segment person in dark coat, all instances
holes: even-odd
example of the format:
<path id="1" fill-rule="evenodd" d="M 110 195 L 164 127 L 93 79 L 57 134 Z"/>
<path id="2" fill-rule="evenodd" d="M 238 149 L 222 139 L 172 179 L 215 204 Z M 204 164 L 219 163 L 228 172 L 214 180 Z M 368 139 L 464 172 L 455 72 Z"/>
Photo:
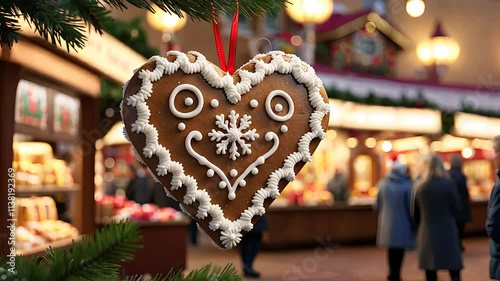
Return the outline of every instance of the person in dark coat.
<path id="1" fill-rule="evenodd" d="M 349 183 L 348 179 L 344 173 L 338 169 L 337 169 L 334 176 L 327 185 L 327 189 L 333 196 L 333 201 L 336 203 L 344 203 L 348 201 L 349 197 Z"/>
<path id="2" fill-rule="evenodd" d="M 490 238 L 490 248 L 489 250 L 491 259 L 490 262 L 490 278 L 494 280 L 500 280 L 500 180 L 498 180 L 495 185 L 491 193 L 488 205 L 488 214 L 485 226 L 487 234 Z M 494 156 L 494 160 L 495 166 L 497 170 L 497 176 L 500 177 L 500 135 L 493 138 Z"/>
<path id="3" fill-rule="evenodd" d="M 254 261 L 258 254 L 260 250 L 263 238 L 263 232 L 268 229 L 268 225 L 265 213 L 254 225 L 252 229 L 242 237 L 240 244 L 240 256 L 242 260 L 243 266 L 243 270 L 245 277 L 254 278 L 260 278 L 260 273 L 254 270 L 253 265 Z"/>
<path id="4" fill-rule="evenodd" d="M 427 281 L 437 281 L 437 270 L 449 270 L 452 281 L 460 281 L 460 271 L 463 267 L 462 253 L 456 226 L 456 216 L 459 212 L 458 197 L 454 183 L 449 179 L 441 158 L 436 155 L 430 155 L 424 161 L 424 173 L 416 186 L 413 198 L 413 205 L 412 212 L 418 228 L 417 237 L 419 263 L 419 267 L 425 270 Z"/>
<path id="5" fill-rule="evenodd" d="M 415 247 L 415 226 L 411 217 L 411 212 L 412 182 L 409 175 L 407 166 L 397 160 L 392 165 L 390 174 L 381 182 L 377 196 L 376 207 L 378 213 L 377 246 L 388 247 L 388 257 L 389 273 L 388 280 L 397 281 L 401 280 L 400 274 L 403 261 L 404 255 L 406 249 L 411 249 Z"/>
<path id="6" fill-rule="evenodd" d="M 126 197 L 130 200 L 132 200 L 139 204 L 144 204 L 151 203 L 151 199 L 153 190 L 153 180 L 149 173 L 148 168 L 143 164 L 138 162 L 130 165 L 133 175 L 132 179 L 130 180 L 126 189 Z"/>
<path id="7" fill-rule="evenodd" d="M 456 154 L 452 155 L 450 160 L 451 166 L 449 171 L 449 175 L 452 181 L 454 182 L 457 189 L 460 209 L 457 215 L 457 222 L 456 222 L 458 230 L 461 248 L 463 251 L 464 249 L 462 241 L 464 236 L 465 224 L 471 221 L 471 210 L 469 202 L 469 193 L 467 185 L 467 179 L 462 170 L 462 159 L 460 155 Z"/>

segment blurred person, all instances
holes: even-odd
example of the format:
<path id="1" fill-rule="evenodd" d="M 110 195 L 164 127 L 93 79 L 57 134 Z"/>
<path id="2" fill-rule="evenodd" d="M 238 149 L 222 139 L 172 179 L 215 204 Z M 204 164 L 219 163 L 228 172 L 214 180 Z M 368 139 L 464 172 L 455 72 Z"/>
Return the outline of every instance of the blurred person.
<path id="1" fill-rule="evenodd" d="M 263 236 L 263 232 L 268 229 L 268 225 L 265 213 L 254 225 L 252 229 L 242 237 L 240 244 L 240 256 L 242 261 L 243 267 L 244 276 L 251 278 L 260 278 L 260 273 L 254 270 L 253 265 L 254 261 L 258 254 L 260 250 L 262 244 Z"/>
<path id="2" fill-rule="evenodd" d="M 327 188 L 329 192 L 333 195 L 333 198 L 334 202 L 342 202 L 344 203 L 348 201 L 349 193 L 349 183 L 347 178 L 343 172 L 338 169 L 336 169 L 335 174 L 332 179 L 331 179 L 327 185 Z"/>
<path id="3" fill-rule="evenodd" d="M 388 176 L 380 182 L 378 195 L 375 207 L 378 213 L 377 244 L 379 246 L 388 248 L 388 258 L 389 274 L 387 279 L 393 281 L 401 281 L 401 267 L 403 262 L 405 250 L 415 248 L 415 226 L 411 214 L 412 181 L 409 176 L 409 171 L 407 166 L 399 161 L 394 161 Z"/>
<path id="4" fill-rule="evenodd" d="M 459 211 L 457 215 L 457 220 L 456 222 L 458 230 L 460 242 L 460 246 L 463 252 L 464 248 L 462 241 L 464 236 L 465 224 L 471 221 L 471 209 L 469 203 L 469 193 L 467 185 L 467 179 L 462 170 L 463 163 L 460 155 L 454 153 L 450 159 L 451 166 L 449 172 L 448 172 L 451 179 L 455 184 L 457 190 L 459 203 Z"/>
<path id="5" fill-rule="evenodd" d="M 490 262 L 490 278 L 493 280 L 500 280 L 500 180 L 496 182 L 496 183 L 491 193 L 488 205 L 488 214 L 485 226 L 487 234 L 490 238 L 490 245 L 489 250 L 491 259 Z M 500 177 L 500 134 L 493 139 L 494 157 L 494 163 L 497 170 L 497 176 Z"/>
<path id="6" fill-rule="evenodd" d="M 126 197 L 130 200 L 132 200 L 139 204 L 144 204 L 151 203 L 153 180 L 149 173 L 148 169 L 146 165 L 139 162 L 137 162 L 130 165 L 130 170 L 131 168 L 133 176 L 131 180 L 130 180 L 126 189 Z"/>
<path id="7" fill-rule="evenodd" d="M 412 212 L 418 229 L 417 232 L 419 267 L 425 270 L 427 281 L 437 281 L 437 270 L 449 270 L 452 281 L 460 281 L 460 271 L 463 267 L 462 253 L 460 247 L 459 237 L 456 225 L 456 216 L 459 212 L 458 199 L 458 195 L 454 183 L 449 179 L 442 160 L 439 156 L 433 154 L 428 156 L 424 160 L 423 173 L 419 181 L 416 185 L 412 203 L 413 203 Z"/>

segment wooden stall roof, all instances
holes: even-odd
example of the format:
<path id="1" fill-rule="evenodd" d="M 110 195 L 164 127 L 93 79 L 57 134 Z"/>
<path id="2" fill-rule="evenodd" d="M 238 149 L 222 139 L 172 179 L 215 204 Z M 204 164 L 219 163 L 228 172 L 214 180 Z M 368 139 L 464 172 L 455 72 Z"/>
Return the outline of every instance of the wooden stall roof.
<path id="1" fill-rule="evenodd" d="M 76 51 L 72 49 L 68 50 L 63 41 L 62 46 L 55 47 L 44 40 L 25 22 L 21 22 L 22 36 L 18 43 L 11 49 L 5 46 L 0 48 L 0 60 L 17 63 L 29 69 L 58 80 L 86 94 L 93 96 L 98 96 L 100 91 L 100 76 L 107 77 L 122 85 L 133 75 L 133 71 L 143 65 L 147 60 L 112 36 L 106 33 L 101 35 L 92 30 L 88 30 L 86 35 L 87 40 L 84 48 Z"/>

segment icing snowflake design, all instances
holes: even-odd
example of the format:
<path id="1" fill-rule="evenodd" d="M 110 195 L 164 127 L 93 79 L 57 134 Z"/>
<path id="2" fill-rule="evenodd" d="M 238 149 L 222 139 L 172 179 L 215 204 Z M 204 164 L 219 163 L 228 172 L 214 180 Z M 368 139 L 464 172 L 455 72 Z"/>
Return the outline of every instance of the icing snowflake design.
<path id="1" fill-rule="evenodd" d="M 223 131 L 212 129 L 212 131 L 208 133 L 211 141 L 218 141 L 216 154 L 226 154 L 229 148 L 230 158 L 234 161 L 240 156 L 246 154 L 251 154 L 251 144 L 245 142 L 248 141 L 255 141 L 259 136 L 255 129 L 248 130 L 244 133 L 243 131 L 249 128 L 252 123 L 251 120 L 251 116 L 245 114 L 242 118 L 232 109 L 226 120 L 224 114 L 216 115 L 216 124 L 218 128 L 223 130 Z M 238 143 L 241 149 L 241 155 L 238 149 L 238 144 Z"/>

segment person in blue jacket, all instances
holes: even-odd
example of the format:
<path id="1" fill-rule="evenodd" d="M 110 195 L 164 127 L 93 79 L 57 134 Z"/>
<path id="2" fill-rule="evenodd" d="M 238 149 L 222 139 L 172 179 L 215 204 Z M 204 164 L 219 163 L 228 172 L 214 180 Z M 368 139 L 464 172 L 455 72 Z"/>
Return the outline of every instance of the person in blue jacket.
<path id="1" fill-rule="evenodd" d="M 401 281 L 401 269 L 405 252 L 406 250 L 415 248 L 415 225 L 411 216 L 412 181 L 409 175 L 408 167 L 397 159 L 393 164 L 389 174 L 379 185 L 379 190 L 375 207 L 378 212 L 377 245 L 388 249 L 388 255 L 389 275 L 387 279 L 391 281 Z"/>
<path id="2" fill-rule="evenodd" d="M 490 238 L 490 278 L 494 280 L 500 280 L 500 180 L 496 182 L 496 183 L 491 193 L 488 205 L 488 214 L 485 226 L 487 234 Z M 498 177 L 500 177 L 500 135 L 493 138 L 494 156 L 494 161 L 497 172 Z"/>

